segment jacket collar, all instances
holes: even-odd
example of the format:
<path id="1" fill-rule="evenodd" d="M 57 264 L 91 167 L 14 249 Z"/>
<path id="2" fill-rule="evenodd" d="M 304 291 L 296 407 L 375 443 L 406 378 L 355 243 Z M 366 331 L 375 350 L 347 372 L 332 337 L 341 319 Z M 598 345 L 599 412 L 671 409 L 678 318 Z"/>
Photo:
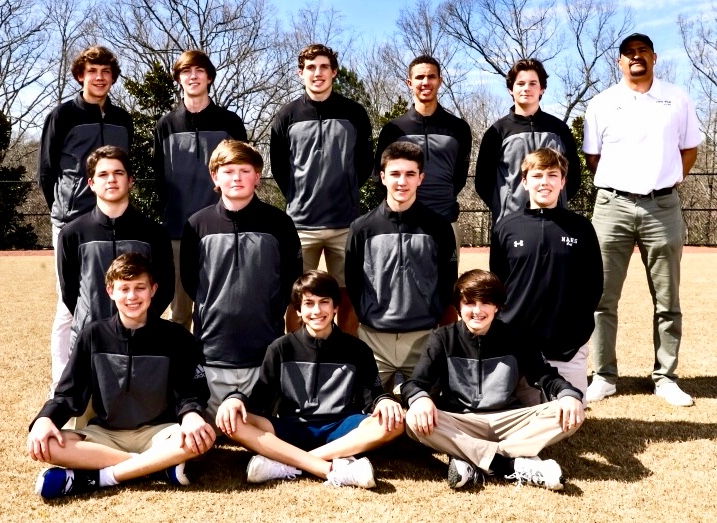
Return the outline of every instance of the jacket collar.
<path id="1" fill-rule="evenodd" d="M 418 208 L 422 205 L 417 198 L 414 202 L 409 208 L 404 211 L 400 212 L 394 211 L 389 207 L 385 198 L 379 206 L 379 212 L 385 217 L 392 220 L 404 220 L 411 217 L 418 212 Z"/>
<path id="2" fill-rule="evenodd" d="M 327 339 L 313 338 L 308 332 L 305 326 L 302 326 L 299 330 L 294 333 L 299 340 L 304 346 L 317 350 L 321 350 L 324 346 L 332 344 L 335 339 L 340 336 L 341 330 L 335 323 L 332 326 L 332 331 Z"/>
<path id="3" fill-rule="evenodd" d="M 216 212 L 223 218 L 230 221 L 233 221 L 246 214 L 246 213 L 250 213 L 258 206 L 259 200 L 256 194 L 254 194 L 251 200 L 243 209 L 236 211 L 231 211 L 226 208 L 221 197 L 215 205 Z"/>
<path id="4" fill-rule="evenodd" d="M 543 112 L 539 106 L 537 111 L 533 114 L 529 116 L 520 115 L 515 112 L 515 104 L 510 109 L 509 116 L 512 120 L 520 122 L 528 122 L 532 120 L 536 120 L 542 118 Z"/>
<path id="5" fill-rule="evenodd" d="M 127 219 L 136 212 L 130 203 L 127 208 L 123 214 L 113 220 L 103 213 L 97 205 L 91 211 L 93 220 L 100 225 L 104 227 L 110 227 L 114 226 L 123 221 Z"/>

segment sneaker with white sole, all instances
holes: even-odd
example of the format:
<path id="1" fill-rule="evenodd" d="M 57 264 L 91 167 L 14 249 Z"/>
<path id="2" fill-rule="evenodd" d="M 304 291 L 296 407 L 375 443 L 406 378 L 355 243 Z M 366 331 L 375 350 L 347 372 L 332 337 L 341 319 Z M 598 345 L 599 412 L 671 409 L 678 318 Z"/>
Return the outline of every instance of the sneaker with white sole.
<path id="1" fill-rule="evenodd" d="M 44 498 L 49 499 L 70 495 L 82 494 L 94 491 L 100 489 L 99 480 L 99 470 L 92 470 L 66 469 L 57 467 L 53 467 L 41 472 L 38 477 L 36 483 L 35 492 Z"/>
<path id="2" fill-rule="evenodd" d="M 327 475 L 327 481 L 324 483 L 336 486 L 355 486 L 368 489 L 376 487 L 373 468 L 367 457 L 356 460 L 349 460 L 345 459 L 339 460 L 334 460 L 332 469 Z"/>
<path id="3" fill-rule="evenodd" d="M 657 396 L 662 398 L 670 404 L 676 406 L 683 406 L 685 407 L 692 406 L 694 402 L 690 395 L 681 390 L 677 383 L 673 382 L 667 382 L 655 386 L 655 393 Z"/>
<path id="4" fill-rule="evenodd" d="M 542 460 L 536 456 L 532 458 L 516 458 L 514 462 L 514 473 L 505 478 L 509 480 L 515 480 L 519 485 L 525 483 L 546 488 L 550 490 L 561 490 L 565 487 L 562 482 L 562 471 L 559 465 L 553 460 Z"/>
<path id="5" fill-rule="evenodd" d="M 274 479 L 289 479 L 293 480 L 297 476 L 302 474 L 301 470 L 296 468 L 265 457 L 260 455 L 255 455 L 249 462 L 247 468 L 247 481 L 250 483 L 260 483 Z"/>
<path id="6" fill-rule="evenodd" d="M 588 386 L 586 394 L 586 399 L 587 403 L 600 401 L 608 397 L 616 394 L 616 385 L 601 379 L 594 378 L 591 384 Z"/>
<path id="7" fill-rule="evenodd" d="M 186 461 L 181 463 L 164 469 L 163 474 L 164 479 L 170 483 L 176 486 L 186 486 L 190 484 L 190 480 L 185 471 Z"/>
<path id="8" fill-rule="evenodd" d="M 477 473 L 475 468 L 469 463 L 460 459 L 451 457 L 449 463 L 447 481 L 450 488 L 458 489 L 471 482 L 475 483 Z"/>

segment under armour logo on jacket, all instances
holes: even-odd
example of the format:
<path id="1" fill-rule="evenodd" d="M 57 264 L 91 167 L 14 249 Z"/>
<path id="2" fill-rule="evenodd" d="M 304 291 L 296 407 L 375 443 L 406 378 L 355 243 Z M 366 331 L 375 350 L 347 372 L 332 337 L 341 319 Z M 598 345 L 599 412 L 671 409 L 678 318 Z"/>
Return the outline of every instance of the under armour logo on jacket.
<path id="1" fill-rule="evenodd" d="M 518 240 L 520 241 L 514 241 L 514 247 L 520 247 L 524 246 L 524 244 L 523 240 Z"/>

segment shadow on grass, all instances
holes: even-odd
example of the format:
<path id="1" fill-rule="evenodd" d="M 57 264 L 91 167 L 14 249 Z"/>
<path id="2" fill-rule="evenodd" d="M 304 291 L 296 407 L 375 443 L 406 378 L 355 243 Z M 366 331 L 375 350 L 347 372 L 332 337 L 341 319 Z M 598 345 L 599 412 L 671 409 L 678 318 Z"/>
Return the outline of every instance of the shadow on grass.
<path id="1" fill-rule="evenodd" d="M 713 376 L 703 376 L 699 377 L 680 378 L 678 382 L 681 388 L 687 393 L 697 400 L 701 398 L 717 398 L 717 377 Z M 617 384 L 617 395 L 649 395 L 654 393 L 654 383 L 650 377 L 639 377 L 630 376 L 619 378 Z"/>
<path id="2" fill-rule="evenodd" d="M 624 482 L 635 482 L 652 475 L 652 471 L 643 465 L 639 458 L 646 450 L 649 445 L 658 442 L 686 442 L 699 439 L 717 439 L 717 423 L 694 423 L 682 421 L 671 422 L 663 421 L 648 421 L 625 418 L 612 419 L 589 419 L 583 427 L 572 437 L 544 450 L 541 454 L 542 459 L 551 458 L 560 463 L 566 476 L 574 479 L 597 480 L 612 480 Z"/>

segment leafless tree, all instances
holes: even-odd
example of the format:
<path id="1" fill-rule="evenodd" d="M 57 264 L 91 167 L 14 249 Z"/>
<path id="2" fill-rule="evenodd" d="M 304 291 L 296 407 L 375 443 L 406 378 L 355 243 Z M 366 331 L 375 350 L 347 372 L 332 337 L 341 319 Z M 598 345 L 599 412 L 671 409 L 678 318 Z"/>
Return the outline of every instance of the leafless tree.
<path id="1" fill-rule="evenodd" d="M 615 48 L 619 45 L 620 40 L 629 32 L 633 22 L 632 13 L 630 9 L 620 10 L 613 1 L 597 0 L 564 0 L 564 8 L 568 37 L 571 43 L 569 53 L 564 53 L 556 68 L 556 75 L 562 81 L 563 96 L 560 103 L 564 109 L 563 120 L 568 121 L 575 108 L 584 109 L 590 98 L 611 84 L 612 71 L 616 70 Z"/>
<path id="2" fill-rule="evenodd" d="M 10 149 L 23 138 L 28 131 L 37 127 L 40 115 L 44 111 L 50 91 L 50 81 L 45 77 L 47 58 L 49 52 L 46 31 L 47 15 L 38 0 L 0 0 L 0 112 L 5 114 L 13 127 L 13 131 Z"/>
<path id="3" fill-rule="evenodd" d="M 212 86 L 212 96 L 215 102 L 238 112 L 247 124 L 251 140 L 262 142 L 267 138 L 271 115 L 286 99 L 287 86 L 290 82 L 288 63 L 289 57 L 287 36 L 282 33 L 273 8 L 264 0 L 117 0 L 98 11 L 96 21 L 99 31 L 130 66 L 128 74 L 138 78 L 152 62 L 157 61 L 169 69 L 181 52 L 188 49 L 201 49 L 209 54 L 217 70 L 217 76 Z"/>
<path id="4" fill-rule="evenodd" d="M 468 54 L 479 69 L 504 76 L 515 61 L 524 58 L 538 58 L 547 62 L 559 54 L 563 48 L 563 40 L 556 0 L 445 0 L 439 6 L 440 22 L 444 31 L 466 47 Z"/>

